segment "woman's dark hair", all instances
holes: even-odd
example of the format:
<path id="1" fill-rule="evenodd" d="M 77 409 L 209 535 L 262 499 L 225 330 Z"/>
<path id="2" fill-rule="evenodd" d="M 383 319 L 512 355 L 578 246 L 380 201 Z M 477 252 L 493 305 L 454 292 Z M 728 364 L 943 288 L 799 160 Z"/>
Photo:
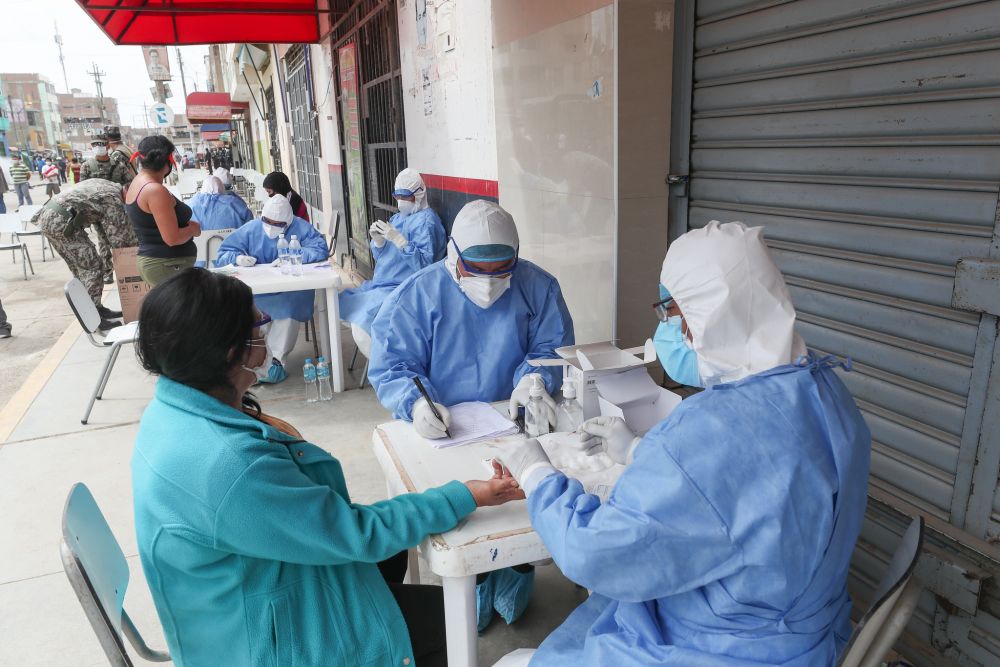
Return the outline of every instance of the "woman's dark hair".
<path id="1" fill-rule="evenodd" d="M 136 351 L 140 363 L 146 370 L 206 393 L 225 388 L 235 391 L 229 380 L 229 373 L 235 361 L 243 358 L 253 332 L 256 316 L 252 293 L 249 287 L 237 279 L 198 268 L 188 268 L 160 283 L 145 297 L 140 310 L 140 323 Z M 250 395 L 242 397 L 243 404 L 259 414 L 260 408 Z"/>
<path id="2" fill-rule="evenodd" d="M 292 189 L 288 176 L 279 170 L 268 174 L 263 180 L 262 187 L 273 190 L 275 193 L 288 196 L 290 192 L 289 202 L 294 212 L 298 211 L 303 202 L 302 198 Z"/>
<path id="3" fill-rule="evenodd" d="M 137 148 L 139 155 L 137 158 L 142 168 L 152 171 L 158 171 L 164 168 L 175 150 L 174 144 L 166 137 L 161 135 L 152 135 L 146 137 L 139 143 Z"/>

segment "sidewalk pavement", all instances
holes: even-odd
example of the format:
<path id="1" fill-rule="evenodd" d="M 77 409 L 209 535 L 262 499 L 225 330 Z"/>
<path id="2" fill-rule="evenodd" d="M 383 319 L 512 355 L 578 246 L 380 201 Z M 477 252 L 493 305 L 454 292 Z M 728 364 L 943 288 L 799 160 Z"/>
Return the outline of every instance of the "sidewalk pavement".
<path id="1" fill-rule="evenodd" d="M 122 351 L 101 401 L 97 401 L 87 426 L 79 422 L 107 351 L 91 347 L 74 320 L 0 414 L 0 536 L 0 664 L 21 667 L 32 665 L 107 665 L 100 648 L 62 570 L 59 552 L 62 508 L 72 484 L 82 481 L 89 486 L 129 561 L 131 578 L 124 605 L 149 644 L 156 649 L 166 647 L 138 558 L 132 514 L 132 498 L 129 461 L 138 422 L 156 382 L 140 368 L 130 348 Z M 385 482 L 370 445 L 373 427 L 390 419 L 370 388 L 339 393 L 330 403 L 306 404 L 299 371 L 305 355 L 312 356 L 312 343 L 301 338 L 288 363 L 289 380 L 279 385 L 259 387 L 255 392 L 266 411 L 295 425 L 309 439 L 340 458 L 354 502 L 369 503 L 385 498 Z M 489 665 L 514 648 L 537 646 L 587 595 L 563 577 L 554 565 L 539 568 L 532 602 L 523 619 L 510 628 L 497 618 L 479 640 L 480 665 Z M 440 583 L 424 564 L 421 583 Z M 353 354 L 354 347 L 347 335 L 343 355 Z M 355 388 L 360 378 L 356 375 L 347 385 Z M 114 293 L 104 300 L 113 307 Z"/>

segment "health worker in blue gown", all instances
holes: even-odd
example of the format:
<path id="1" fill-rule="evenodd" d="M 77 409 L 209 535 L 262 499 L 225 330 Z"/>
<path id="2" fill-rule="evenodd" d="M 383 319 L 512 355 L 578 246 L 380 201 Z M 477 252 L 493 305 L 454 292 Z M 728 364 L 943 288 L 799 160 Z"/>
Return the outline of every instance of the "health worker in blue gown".
<path id="1" fill-rule="evenodd" d="M 529 366 L 529 360 L 556 358 L 555 348 L 574 343 L 573 323 L 555 278 L 531 262 L 518 258 L 518 233 L 512 216 L 495 203 L 478 199 L 466 205 L 455 218 L 446 258 L 408 277 L 385 301 L 372 326 L 372 352 L 368 376 L 382 404 L 398 418 L 413 422 L 416 432 L 428 439 L 443 438 L 451 417 L 447 407 L 463 402 L 508 400 L 512 418 L 527 403 L 532 376 L 539 375 L 544 382 L 550 421 L 555 422 L 555 406 L 550 394 L 559 388 L 561 371 Z M 535 571 L 529 566 L 493 572 L 477 585 L 480 630 L 486 627 L 497 610 L 509 624 L 522 614 L 529 599 Z M 434 403 L 433 410 L 414 385 L 413 378 L 420 378 Z"/>
<path id="2" fill-rule="evenodd" d="M 217 176 L 209 176 L 203 181 L 201 189 L 189 202 L 193 212 L 193 217 L 201 222 L 203 232 L 226 229 L 236 229 L 253 219 L 253 214 L 243 200 L 234 193 L 230 194 L 226 191 L 224 183 Z M 199 260 L 195 265 L 203 268 L 204 262 Z"/>
<path id="3" fill-rule="evenodd" d="M 342 320 L 359 326 L 370 335 L 372 323 L 382 304 L 392 291 L 404 280 L 421 269 L 443 258 L 445 251 L 445 229 L 437 213 L 428 206 L 426 187 L 419 173 L 407 167 L 396 176 L 393 197 L 397 200 L 399 211 L 387 222 L 379 219 L 370 225 L 371 248 L 375 261 L 374 277 L 355 289 L 346 290 L 340 294 L 340 315 Z"/>
<path id="4" fill-rule="evenodd" d="M 220 247 L 216 260 L 216 266 L 236 265 L 242 267 L 278 263 L 277 242 L 282 233 L 290 243 L 296 236 L 302 248 L 302 263 L 307 264 L 327 260 L 328 248 L 324 238 L 306 221 L 293 215 L 291 205 L 285 196 L 277 195 L 269 198 L 262 208 L 261 219 L 247 223 L 228 236 Z M 314 304 L 314 290 L 255 295 L 255 305 L 273 319 L 266 343 L 273 357 L 266 383 L 276 383 L 288 378 L 284 363 L 295 345 L 301 323 L 312 318 Z"/>
<path id="5" fill-rule="evenodd" d="M 795 314 L 784 280 L 766 249 L 760 228 L 714 222 L 684 235 L 670 245 L 659 280 L 666 296 L 654 307 L 660 322 L 652 341 L 668 374 L 680 383 L 704 387 L 639 439 L 620 418 L 600 417 L 584 422 L 577 444 L 584 453 L 604 452 L 626 467 L 606 502 L 584 492 L 580 483 L 553 469 L 536 439 L 506 445 L 497 455 L 527 492 L 531 521 L 563 574 L 594 592 L 531 656 L 531 666 L 677 665 L 686 667 L 779 665 L 803 667 L 834 665 L 851 633 L 847 570 L 865 511 L 871 437 L 856 404 L 835 371 L 850 365 L 808 351 L 794 330 Z"/>

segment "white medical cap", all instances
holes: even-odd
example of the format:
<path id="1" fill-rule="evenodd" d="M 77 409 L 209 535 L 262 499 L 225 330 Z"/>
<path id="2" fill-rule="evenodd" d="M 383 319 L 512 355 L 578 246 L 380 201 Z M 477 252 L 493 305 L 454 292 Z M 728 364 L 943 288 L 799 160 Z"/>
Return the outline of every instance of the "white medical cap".
<path id="1" fill-rule="evenodd" d="M 263 205 L 261 215 L 271 221 L 283 223 L 290 223 L 293 218 L 293 213 L 291 205 L 288 199 L 284 195 L 276 194 L 268 199 Z"/>
<path id="2" fill-rule="evenodd" d="M 677 239 L 669 246 L 659 280 L 678 304 L 693 335 L 693 346 L 699 361 L 699 372 L 707 386 L 719 382 L 730 382 L 792 362 L 807 352 L 804 343 L 794 330 L 796 314 L 786 285 L 764 242 L 762 227 L 749 228 L 741 222 L 722 223 L 713 220 L 703 228 L 690 231 Z"/>
<path id="3" fill-rule="evenodd" d="M 455 218 L 451 235 L 465 259 L 473 261 L 492 261 L 487 257 L 467 257 L 465 251 L 478 246 L 506 246 L 516 251 L 520 245 L 515 223 L 511 215 L 496 203 L 484 200 L 474 200 L 463 207 Z"/>
<path id="4" fill-rule="evenodd" d="M 202 184 L 201 191 L 202 193 L 211 194 L 221 194 L 225 192 L 225 188 L 222 181 L 218 178 L 214 176 L 210 176 L 205 178 Z"/>
<path id="5" fill-rule="evenodd" d="M 219 179 L 224 185 L 228 185 L 230 181 L 229 173 L 227 169 L 223 167 L 218 167 L 213 171 L 212 176 Z"/>
<path id="6" fill-rule="evenodd" d="M 427 193 L 425 184 L 420 174 L 416 170 L 409 168 L 404 168 L 397 176 L 394 183 L 394 187 L 393 196 L 414 196 L 417 210 L 424 209 L 428 207 L 426 200 Z"/>

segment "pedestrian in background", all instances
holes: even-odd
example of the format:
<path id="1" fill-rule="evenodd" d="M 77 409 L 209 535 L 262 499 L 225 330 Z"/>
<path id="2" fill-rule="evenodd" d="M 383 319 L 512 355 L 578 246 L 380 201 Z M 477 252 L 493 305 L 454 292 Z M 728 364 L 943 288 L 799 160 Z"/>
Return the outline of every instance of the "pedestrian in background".
<path id="1" fill-rule="evenodd" d="M 7 320 L 6 314 L 4 310 L 1 301 L 0 303 L 0 339 L 8 338 L 11 336 L 12 328 L 11 324 Z"/>
<path id="2" fill-rule="evenodd" d="M 22 158 L 20 154 L 16 154 L 12 156 L 13 162 L 10 171 L 13 185 L 18 197 L 18 208 L 26 203 L 29 205 L 33 204 L 30 193 L 30 185 L 31 171 L 29 167 Z"/>
<path id="3" fill-rule="evenodd" d="M 125 214 L 122 186 L 103 179 L 90 179 L 48 201 L 34 220 L 54 249 L 64 259 L 72 274 L 84 284 L 102 319 L 100 329 L 105 330 L 119 325 L 112 321 L 121 316 L 121 312 L 108 309 L 101 302 L 105 272 L 105 263 L 87 233 L 87 227 L 93 227 L 97 233 L 112 249 L 138 246 L 138 240 Z"/>
<path id="4" fill-rule="evenodd" d="M 69 165 L 69 174 L 71 178 L 71 182 L 75 184 L 81 182 L 81 168 L 82 166 L 77 157 L 73 157 Z"/>
<path id="5" fill-rule="evenodd" d="M 46 158 L 44 167 L 41 174 L 46 186 L 46 193 L 48 196 L 47 202 L 51 200 L 53 196 L 60 193 L 60 179 L 58 167 L 53 163 L 51 158 Z"/>
<path id="6" fill-rule="evenodd" d="M 10 190 L 7 179 L 2 167 L 0 165 L 0 214 L 8 213 L 4 199 L 4 194 Z"/>
<path id="7" fill-rule="evenodd" d="M 67 172 L 68 167 L 68 163 L 64 155 L 60 155 L 56 161 L 56 165 L 59 169 L 60 181 L 64 184 L 68 183 Z"/>

